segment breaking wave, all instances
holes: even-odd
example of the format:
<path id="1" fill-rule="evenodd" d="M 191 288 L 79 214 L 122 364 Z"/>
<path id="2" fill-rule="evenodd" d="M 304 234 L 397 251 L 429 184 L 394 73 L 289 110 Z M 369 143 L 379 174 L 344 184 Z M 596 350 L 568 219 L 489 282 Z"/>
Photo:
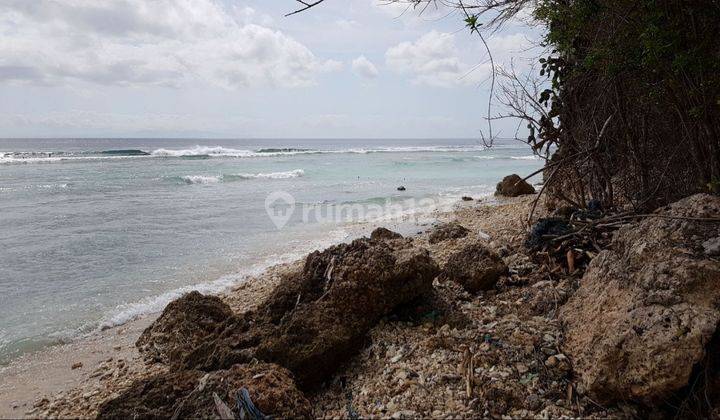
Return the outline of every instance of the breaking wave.
<path id="1" fill-rule="evenodd" d="M 282 172 L 260 173 L 243 173 L 226 175 L 225 178 L 252 179 L 284 179 L 295 178 L 304 176 L 305 173 L 303 169 L 297 169 L 289 171 Z"/>
<path id="2" fill-rule="evenodd" d="M 220 146 L 211 146 L 197 145 L 189 148 L 175 149 L 160 148 L 149 152 L 137 149 L 129 149 L 94 151 L 70 152 L 61 151 L 53 152 L 0 152 L 0 164 L 21 163 L 51 163 L 71 161 L 88 161 L 153 157 L 158 158 L 253 158 L 315 154 L 353 154 L 439 152 L 447 153 L 481 151 L 488 149 L 484 146 L 478 145 L 450 146 L 421 146 L 399 147 L 357 148 L 330 150 L 322 150 L 298 148 L 263 148 L 255 150 L 227 148 Z"/>
<path id="3" fill-rule="evenodd" d="M 221 176 L 216 176 L 194 175 L 188 175 L 180 177 L 185 183 L 190 184 L 211 184 L 220 182 L 222 178 Z"/>
<path id="4" fill-rule="evenodd" d="M 233 174 L 211 175 L 190 175 L 180 176 L 179 179 L 183 182 L 189 184 L 213 184 L 221 182 L 229 182 L 237 180 L 268 179 L 286 179 L 302 177 L 305 173 L 303 169 L 296 169 L 290 171 L 263 173 L 241 173 Z"/>

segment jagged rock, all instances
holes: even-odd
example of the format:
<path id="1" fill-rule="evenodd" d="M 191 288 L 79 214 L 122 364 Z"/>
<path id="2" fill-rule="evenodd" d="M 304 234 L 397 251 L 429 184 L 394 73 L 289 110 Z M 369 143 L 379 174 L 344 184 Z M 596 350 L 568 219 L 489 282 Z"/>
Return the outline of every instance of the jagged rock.
<path id="1" fill-rule="evenodd" d="M 458 223 L 454 222 L 449 222 L 436 226 L 430 234 L 429 237 L 429 243 L 433 244 L 450 239 L 454 239 L 466 237 L 470 231 L 466 228 Z"/>
<path id="2" fill-rule="evenodd" d="M 142 333 L 136 343 L 139 350 L 146 360 L 153 362 L 160 362 L 168 364 L 179 364 L 187 354 L 213 334 L 220 325 L 233 315 L 228 305 L 216 296 L 206 296 L 193 291 L 170 303 L 165 309 L 160 317 Z"/>
<path id="3" fill-rule="evenodd" d="M 533 194 L 536 192 L 533 186 L 528 183 L 516 174 L 512 174 L 503 178 L 501 182 L 497 184 L 495 195 L 499 195 L 509 197 L 514 197 L 529 194 Z"/>
<path id="4" fill-rule="evenodd" d="M 499 256 L 484 246 L 478 243 L 474 243 L 463 248 L 458 252 L 451 254 L 443 269 L 443 275 L 447 278 L 460 284 L 469 292 L 473 293 L 483 290 L 488 290 L 492 288 L 501 276 L 507 274 L 508 268 Z"/>
<path id="5" fill-rule="evenodd" d="M 229 320 L 224 330 L 214 339 L 203 344 L 184 360 L 186 367 L 212 370 L 248 361 L 254 358 L 279 364 L 293 371 L 301 388 L 313 387 L 326 378 L 359 349 L 368 330 L 381 318 L 400 305 L 410 302 L 431 292 L 433 279 L 439 270 L 427 251 L 419 248 L 392 249 L 386 242 L 363 238 L 348 244 L 337 245 L 322 252 L 317 251 L 307 256 L 302 274 L 284 278 L 257 314 L 248 314 Z"/>
<path id="6" fill-rule="evenodd" d="M 631 226 L 622 227 L 616 234 L 611 249 L 602 251 L 589 265 L 577 291 L 561 310 L 560 319 L 565 323 L 566 335 L 563 347 L 588 393 L 600 402 L 610 402 L 629 399 L 649 404 L 657 404 L 668 400 L 672 394 L 687 385 L 694 368 L 706 355 L 706 346 L 715 332 L 720 318 L 718 304 L 720 300 L 720 263 L 703 256 L 703 242 L 720 235 L 720 225 L 683 219 L 649 217 Z M 720 212 L 720 197 L 698 193 L 659 210 L 661 214 L 682 217 L 716 217 Z"/>
<path id="7" fill-rule="evenodd" d="M 461 199 L 463 201 L 473 201 L 474 199 L 472 197 L 468 196 L 462 196 Z"/>
<path id="8" fill-rule="evenodd" d="M 309 402 L 296 387 L 291 374 L 285 369 L 277 365 L 260 363 L 253 365 L 234 365 L 229 369 L 207 373 L 195 370 L 182 371 L 173 371 L 134 383 L 122 394 L 116 398 L 106 402 L 99 408 L 98 418 L 170 418 L 175 415 L 179 418 L 219 418 L 213 397 L 215 393 L 237 415 L 237 397 L 241 388 L 246 388 L 254 405 L 264 414 L 276 418 L 312 418 L 312 410 Z"/>
<path id="9" fill-rule="evenodd" d="M 370 238 L 374 240 L 385 240 L 400 239 L 404 237 L 401 234 L 397 233 L 383 227 L 379 227 L 371 232 Z"/>

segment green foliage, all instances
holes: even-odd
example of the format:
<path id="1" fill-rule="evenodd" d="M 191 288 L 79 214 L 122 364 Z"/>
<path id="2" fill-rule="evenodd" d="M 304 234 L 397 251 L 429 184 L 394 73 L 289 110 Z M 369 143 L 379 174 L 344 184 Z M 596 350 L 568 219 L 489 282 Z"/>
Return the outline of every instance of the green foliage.
<path id="1" fill-rule="evenodd" d="M 717 32 L 706 29 L 720 18 L 720 6 L 717 1 L 708 0 L 695 2 L 660 0 L 541 0 L 534 14 L 538 20 L 545 23 L 548 29 L 544 42 L 581 71 L 591 71 L 608 76 L 616 75 L 626 71 L 643 71 L 660 78 L 665 78 L 700 72 L 707 73 L 720 71 L 720 61 L 717 56 Z M 627 24 L 613 27 L 603 26 L 609 16 L 621 15 Z"/>
<path id="2" fill-rule="evenodd" d="M 478 32 L 480 26 L 482 25 L 478 20 L 479 17 L 476 15 L 468 15 L 465 20 L 466 26 L 470 29 L 471 33 L 476 32 Z"/>
<path id="3" fill-rule="evenodd" d="M 578 157 L 579 161 L 574 163 L 573 176 L 580 179 L 576 185 L 580 196 L 591 190 L 595 197 L 613 195 L 613 185 L 622 180 L 619 189 L 630 199 L 649 206 L 699 190 L 720 191 L 720 43 L 716 40 L 720 22 L 720 0 L 537 0 L 534 16 L 547 27 L 543 44 L 552 52 L 540 60 L 540 76 L 549 78 L 549 89 L 540 92 L 537 102 L 547 110 L 533 125 L 528 141 L 536 148 L 556 146 L 558 151 Z M 602 153 L 590 159 L 579 151 L 596 150 L 601 145 Z M 603 142 L 598 140 L 603 128 Z"/>
<path id="4" fill-rule="evenodd" d="M 561 92 L 566 79 L 586 75 L 612 79 L 628 73 L 642 74 L 647 98 L 657 100 L 681 78 L 699 79 L 705 91 L 717 91 L 720 86 L 720 62 L 718 58 L 717 31 L 707 29 L 720 19 L 720 3 L 712 0 L 700 1 L 693 5 L 682 0 L 540 0 L 534 16 L 548 27 L 543 44 L 553 47 L 552 56 L 540 59 L 541 66 L 540 75 L 549 77 L 552 82 L 552 92 L 541 92 L 540 102 L 548 106 L 562 101 Z M 616 18 L 621 15 L 625 25 L 607 26 L 609 16 Z M 706 113 L 693 107 L 687 111 L 692 118 Z M 708 106 L 717 106 L 720 102 L 711 99 Z M 702 99 L 703 106 L 708 105 L 708 100 Z"/>

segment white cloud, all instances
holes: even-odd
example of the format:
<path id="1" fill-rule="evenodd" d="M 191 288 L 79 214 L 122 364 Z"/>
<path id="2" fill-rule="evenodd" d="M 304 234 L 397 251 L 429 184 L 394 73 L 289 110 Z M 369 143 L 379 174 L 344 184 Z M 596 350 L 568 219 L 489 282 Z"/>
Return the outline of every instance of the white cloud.
<path id="1" fill-rule="evenodd" d="M 460 61 L 458 49 L 455 44 L 454 35 L 433 30 L 424 35 L 414 42 L 403 42 L 387 50 L 385 56 L 388 67 L 400 73 L 412 75 L 414 83 L 435 86 L 449 86 L 472 83 L 476 81 L 468 75 L 472 67 Z"/>
<path id="2" fill-rule="evenodd" d="M 492 67 L 489 62 L 487 55 L 484 51 L 476 57 L 483 61 L 473 66 L 461 58 L 461 53 L 455 42 L 455 35 L 434 30 L 411 42 L 403 42 L 387 50 L 385 55 L 387 66 L 398 73 L 410 75 L 413 83 L 432 86 L 447 87 L 462 85 L 473 85 L 487 79 L 490 74 Z M 530 42 L 523 34 L 512 34 L 503 36 L 497 36 L 489 39 L 488 43 L 496 65 L 500 66 L 508 63 L 512 56 L 530 47 Z M 469 48 L 465 52 L 469 54 L 478 50 Z"/>
<path id="3" fill-rule="evenodd" d="M 39 114 L 0 114 L 0 128 L 7 129 L 28 127 L 36 129 L 45 129 L 52 133 L 62 129 L 66 132 L 94 132 L 94 130 L 121 132 L 135 131 L 144 132 L 170 132 L 223 130 L 244 127 L 257 122 L 252 119 L 240 116 L 202 117 L 195 114 L 161 114 L 145 113 L 135 114 L 91 111 L 72 109 Z"/>
<path id="4" fill-rule="evenodd" d="M 377 77 L 379 73 L 375 65 L 363 55 L 361 55 L 352 61 L 352 69 L 355 74 L 363 78 L 372 79 Z"/>
<path id="5" fill-rule="evenodd" d="M 320 73 L 336 70 L 342 65 L 334 60 L 320 60 L 307 47 L 280 31 L 267 27 L 273 20 L 247 7 L 226 8 L 215 0 L 118 0 L 110 2 L 91 2 L 83 0 L 6 0 L 0 6 L 0 80 L 22 81 L 48 85 L 66 84 L 70 80 L 112 85 L 151 85 L 178 86 L 195 81 L 231 89 L 260 86 L 294 87 L 312 85 Z"/>

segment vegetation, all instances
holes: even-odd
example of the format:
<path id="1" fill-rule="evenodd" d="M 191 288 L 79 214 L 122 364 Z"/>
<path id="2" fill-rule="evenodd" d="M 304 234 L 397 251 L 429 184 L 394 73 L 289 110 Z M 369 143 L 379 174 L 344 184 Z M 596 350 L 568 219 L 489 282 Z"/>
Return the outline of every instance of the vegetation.
<path id="1" fill-rule="evenodd" d="M 552 54 L 542 60 L 541 74 L 551 77 L 551 88 L 541 92 L 539 100 L 549 111 L 537 123 L 537 136 L 531 135 L 529 141 L 536 148 L 558 147 L 553 159 L 559 169 L 545 174 L 565 174 L 550 180 L 551 193 L 582 205 L 589 197 L 600 199 L 607 204 L 628 203 L 640 208 L 653 208 L 700 190 L 716 191 L 720 173 L 720 49 L 716 40 L 716 31 L 720 24 L 720 2 L 713 0 L 684 1 L 672 0 L 541 0 L 536 5 L 534 16 L 547 27 L 545 42 Z"/>

